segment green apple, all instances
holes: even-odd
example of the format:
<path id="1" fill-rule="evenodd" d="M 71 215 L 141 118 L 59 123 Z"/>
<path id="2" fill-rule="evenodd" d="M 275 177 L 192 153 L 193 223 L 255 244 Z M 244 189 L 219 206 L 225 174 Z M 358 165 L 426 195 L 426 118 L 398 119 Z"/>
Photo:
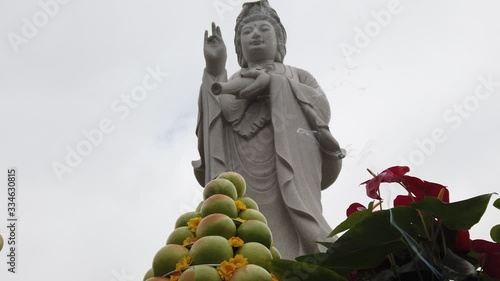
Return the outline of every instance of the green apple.
<path id="1" fill-rule="evenodd" d="M 238 197 L 242 197 L 245 195 L 246 191 L 246 183 L 244 178 L 239 174 L 235 172 L 225 172 L 219 175 L 218 178 L 221 178 L 226 179 L 232 182 L 235 187 L 237 191 L 237 195 Z"/>
<path id="2" fill-rule="evenodd" d="M 238 214 L 238 210 L 236 206 L 235 201 L 230 197 L 226 195 L 220 194 L 215 194 L 205 200 L 201 208 L 201 214 L 203 218 L 211 214 L 218 213 L 224 214 L 232 218 L 236 218 Z"/>
<path id="3" fill-rule="evenodd" d="M 262 244 L 254 242 L 246 243 L 236 251 L 236 254 L 240 254 L 247 258 L 249 264 L 255 264 L 260 266 L 264 268 L 269 271 L 269 263 L 273 258 L 270 250 Z"/>
<path id="4" fill-rule="evenodd" d="M 228 260 L 233 257 L 233 249 L 228 240 L 220 236 L 206 236 L 197 240 L 192 246 L 189 253 L 192 259 L 192 265 L 213 264 L 219 264 L 223 261 Z"/>
<path id="5" fill-rule="evenodd" d="M 252 242 L 256 242 L 260 243 L 266 247 L 270 248 L 272 244 L 272 236 L 271 231 L 268 226 L 264 223 L 260 221 L 256 220 L 247 220 L 240 225 L 237 230 L 237 236 L 242 239 L 245 243 Z"/>
<path id="6" fill-rule="evenodd" d="M 175 224 L 175 228 L 187 226 L 188 221 L 193 218 L 199 217 L 201 216 L 199 212 L 195 211 L 197 212 L 188 212 L 181 215 L 177 220 Z"/>
<path id="7" fill-rule="evenodd" d="M 236 199 L 238 194 L 236 188 L 232 182 L 226 179 L 221 178 L 217 178 L 206 184 L 206 185 L 203 192 L 203 196 L 205 200 L 212 196 L 216 194 L 222 194 L 226 195 L 230 197 L 234 200 Z"/>
<path id="8" fill-rule="evenodd" d="M 202 219 L 197 227 L 196 232 L 196 237 L 199 238 L 207 236 L 221 236 L 228 239 L 236 235 L 236 226 L 232 219 L 225 214 L 215 213 L 216 214 L 211 214 Z"/>
<path id="9" fill-rule="evenodd" d="M 252 199 L 249 197 L 243 197 L 236 199 L 242 202 L 246 205 L 247 209 L 252 209 L 259 210 L 258 204 Z"/>
<path id="10" fill-rule="evenodd" d="M 152 277 L 154 277 L 153 271 L 152 267 L 151 269 L 149 269 L 146 273 L 143 278 L 143 281 L 145 281 Z"/>
<path id="11" fill-rule="evenodd" d="M 163 247 L 158 251 L 154 257 L 152 266 L 153 272 L 155 277 L 160 277 L 176 269 L 176 264 L 184 257 L 189 255 L 189 250 L 183 246 L 174 244 L 170 244 Z"/>
<path id="12" fill-rule="evenodd" d="M 204 265 L 197 265 L 199 266 L 194 266 L 189 268 L 183 272 L 179 279 L 179 281 L 221 281 L 221 277 L 219 276 L 218 271 L 214 268 L 210 266 Z"/>
<path id="13" fill-rule="evenodd" d="M 186 238 L 190 237 L 194 237 L 193 231 L 192 233 L 190 229 L 190 228 L 186 226 L 176 228 L 169 236 L 167 240 L 166 244 L 174 244 L 181 245 L 185 244 L 183 242 Z"/>
<path id="14" fill-rule="evenodd" d="M 281 255 L 280 253 L 275 246 L 271 246 L 270 250 L 274 260 L 275 258 L 276 260 L 281 259 Z"/>
<path id="15" fill-rule="evenodd" d="M 202 204 L 203 206 L 204 201 L 202 201 L 197 205 L 196 212 L 200 212 L 201 210 Z"/>
<path id="16" fill-rule="evenodd" d="M 272 278 L 269 272 L 268 272 L 263 268 L 257 265 L 252 264 L 248 264 L 235 270 L 232 276 L 229 280 L 230 281 L 272 281 Z"/>
<path id="17" fill-rule="evenodd" d="M 238 215 L 239 218 L 246 220 L 258 220 L 266 224 L 267 226 L 267 220 L 264 215 L 260 212 L 254 209 L 246 209 L 248 210 L 240 211 L 240 213 Z"/>

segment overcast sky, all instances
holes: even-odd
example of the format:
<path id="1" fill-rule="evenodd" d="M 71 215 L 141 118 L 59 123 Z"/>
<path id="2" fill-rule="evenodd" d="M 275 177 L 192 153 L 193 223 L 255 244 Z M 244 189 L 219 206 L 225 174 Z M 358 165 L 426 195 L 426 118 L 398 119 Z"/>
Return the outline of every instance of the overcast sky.
<path id="1" fill-rule="evenodd" d="M 198 94 L 204 63 L 202 48 L 203 33 L 213 20 L 220 25 L 228 48 L 228 73 L 238 70 L 233 46 L 234 24 L 243 0 L 169 1 L 132 1 L 26 0 L 0 2 L 0 103 L 0 166 L 4 185 L 8 167 L 18 168 L 18 275 L 7 274 L 7 264 L 0 262 L 0 280 L 76 280 L 129 281 L 142 279 L 158 249 L 163 246 L 179 214 L 194 209 L 201 199 L 201 190 L 193 175 L 190 161 L 198 158 L 195 132 Z M 410 174 L 449 186 L 452 202 L 481 194 L 500 191 L 498 183 L 500 150 L 500 25 L 498 1 L 389 1 L 385 0 L 367 1 L 271 0 L 271 5 L 277 10 L 288 33 L 286 64 L 306 69 L 315 76 L 328 96 L 332 111 L 331 131 L 348 153 L 338 181 L 323 193 L 324 214 L 333 228 L 345 218 L 345 210 L 352 201 L 367 204 L 369 200 L 359 183 L 369 178 L 366 167 L 376 172 L 397 164 L 411 164 Z M 482 222 L 471 230 L 472 238 L 489 239 L 489 229 L 499 222 L 499 212 L 490 206 Z M 400 191 L 396 186 L 386 185 L 382 194 L 388 204 Z M 7 217 L 6 187 L 0 193 L 0 218 Z M 0 229 L 5 238 L 7 232 L 5 218 Z M 6 260 L 4 248 L 0 261 Z"/>

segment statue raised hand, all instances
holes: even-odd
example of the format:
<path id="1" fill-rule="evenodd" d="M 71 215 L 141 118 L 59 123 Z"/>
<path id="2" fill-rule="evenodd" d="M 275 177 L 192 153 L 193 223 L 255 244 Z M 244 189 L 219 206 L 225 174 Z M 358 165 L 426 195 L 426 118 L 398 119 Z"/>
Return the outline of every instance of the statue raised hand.
<path id="1" fill-rule="evenodd" d="M 206 69 L 212 76 L 217 77 L 225 71 L 225 67 L 227 59 L 227 52 L 226 47 L 221 34 L 220 27 L 213 22 L 212 23 L 212 35 L 209 36 L 208 30 L 205 30 L 204 39 L 204 55 L 206 63 Z"/>

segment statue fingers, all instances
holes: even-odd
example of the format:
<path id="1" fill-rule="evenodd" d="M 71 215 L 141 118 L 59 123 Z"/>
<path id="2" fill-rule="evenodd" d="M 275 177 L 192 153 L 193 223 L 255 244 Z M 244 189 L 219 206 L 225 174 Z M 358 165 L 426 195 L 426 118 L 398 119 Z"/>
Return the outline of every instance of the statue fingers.
<path id="1" fill-rule="evenodd" d="M 212 22 L 212 26 L 211 24 L 212 30 L 212 36 L 217 35 L 217 30 L 215 22 Z"/>
<path id="2" fill-rule="evenodd" d="M 247 69 L 243 71 L 242 70 L 241 75 L 242 77 L 253 78 L 257 78 L 261 73 L 261 71 L 253 69 Z"/>
<path id="3" fill-rule="evenodd" d="M 222 41 L 222 35 L 221 31 L 220 26 L 217 26 L 216 28 L 217 34 L 220 38 Z"/>

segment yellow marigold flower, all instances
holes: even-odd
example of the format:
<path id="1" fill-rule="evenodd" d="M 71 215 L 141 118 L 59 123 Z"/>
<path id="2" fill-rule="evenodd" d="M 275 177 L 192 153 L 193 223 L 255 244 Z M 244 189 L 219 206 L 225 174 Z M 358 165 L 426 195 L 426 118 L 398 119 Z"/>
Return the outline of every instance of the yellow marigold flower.
<path id="1" fill-rule="evenodd" d="M 183 245 L 186 245 L 197 241 L 197 238 L 195 237 L 188 237 L 183 241 Z"/>
<path id="2" fill-rule="evenodd" d="M 271 274 L 272 280 L 275 281 L 279 281 L 277 277 L 272 273 Z"/>
<path id="3" fill-rule="evenodd" d="M 236 266 L 232 263 L 226 262 L 228 261 L 223 261 L 217 268 L 217 270 L 223 281 L 227 281 L 232 277 L 233 273 L 236 269 Z"/>
<path id="4" fill-rule="evenodd" d="M 191 232 L 195 233 L 197 228 L 197 227 L 202 219 L 202 217 L 195 217 L 197 218 L 193 218 L 188 221 L 188 227 L 190 228 Z"/>
<path id="5" fill-rule="evenodd" d="M 244 266 L 248 264 L 248 259 L 243 256 L 244 255 L 238 254 L 235 257 L 230 259 L 229 262 L 230 263 L 234 264 L 236 267 L 240 267 Z"/>
<path id="6" fill-rule="evenodd" d="M 181 271 L 177 271 L 173 273 L 169 276 L 170 280 L 171 281 L 178 281 L 182 273 Z"/>
<path id="7" fill-rule="evenodd" d="M 245 204 L 243 204 L 245 203 L 239 200 L 236 200 L 235 202 L 237 207 L 239 211 L 243 211 L 248 209 L 247 208 Z"/>
<path id="8" fill-rule="evenodd" d="M 189 255 L 182 258 L 176 264 L 176 271 L 181 271 L 189 267 L 192 261 L 191 257 Z"/>
<path id="9" fill-rule="evenodd" d="M 240 247 L 244 245 L 244 241 L 240 238 L 238 237 L 234 237 L 234 236 L 232 237 L 228 240 L 231 246 L 234 247 Z"/>
<path id="10" fill-rule="evenodd" d="M 246 220 L 238 217 L 234 220 L 240 221 L 242 223 L 246 221 Z"/>

